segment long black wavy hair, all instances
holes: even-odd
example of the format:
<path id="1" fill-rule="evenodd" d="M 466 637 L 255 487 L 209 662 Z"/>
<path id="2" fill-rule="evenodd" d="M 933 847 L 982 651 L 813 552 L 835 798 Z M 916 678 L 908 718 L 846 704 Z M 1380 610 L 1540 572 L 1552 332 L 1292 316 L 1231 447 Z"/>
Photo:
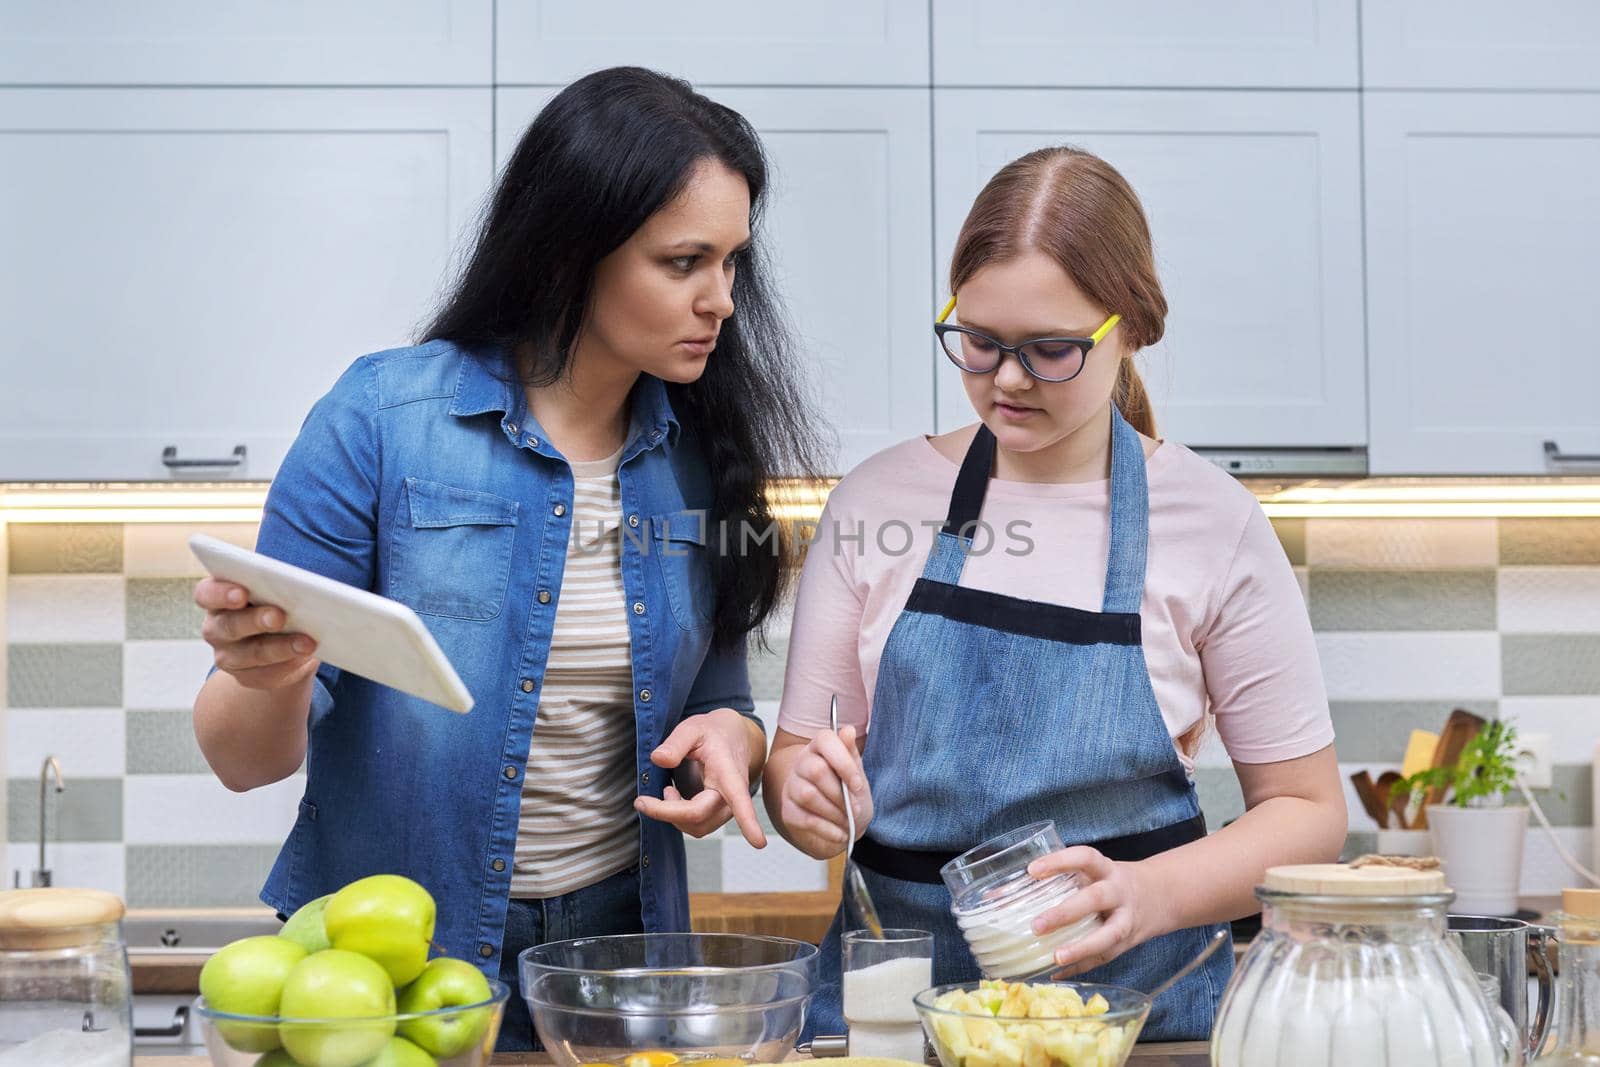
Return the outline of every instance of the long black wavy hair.
<path id="1" fill-rule="evenodd" d="M 701 378 L 690 384 L 667 383 L 669 398 L 686 434 L 703 452 L 713 489 L 708 530 L 728 529 L 728 552 L 712 551 L 714 642 L 727 648 L 763 626 L 793 577 L 793 542 L 741 552 L 741 523 L 763 532 L 773 520 L 765 489 L 773 478 L 818 476 L 825 443 L 781 308 L 769 286 L 759 227 L 769 168 L 756 131 L 740 114 L 701 95 L 682 80 L 637 67 L 616 67 L 589 74 L 565 88 L 534 118 L 500 176 L 470 260 L 423 336 L 517 354 L 514 371 L 523 383 L 548 386 L 565 374 L 588 310 L 597 265 L 683 189 L 696 162 L 713 158 L 746 178 L 751 202 L 751 246 L 737 257 L 732 295 L 736 310 L 722 325 L 715 350 Z"/>

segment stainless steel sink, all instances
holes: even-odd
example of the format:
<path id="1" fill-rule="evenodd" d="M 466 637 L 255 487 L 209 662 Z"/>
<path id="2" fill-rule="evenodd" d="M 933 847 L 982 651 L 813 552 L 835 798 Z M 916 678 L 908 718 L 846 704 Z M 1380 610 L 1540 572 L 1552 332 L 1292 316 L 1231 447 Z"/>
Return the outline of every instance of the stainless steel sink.
<path id="1" fill-rule="evenodd" d="M 254 935 L 277 934 L 282 925 L 271 910 L 259 909 L 180 910 L 168 911 L 130 911 L 124 920 L 124 935 L 131 956 L 209 953 L 237 939 Z"/>

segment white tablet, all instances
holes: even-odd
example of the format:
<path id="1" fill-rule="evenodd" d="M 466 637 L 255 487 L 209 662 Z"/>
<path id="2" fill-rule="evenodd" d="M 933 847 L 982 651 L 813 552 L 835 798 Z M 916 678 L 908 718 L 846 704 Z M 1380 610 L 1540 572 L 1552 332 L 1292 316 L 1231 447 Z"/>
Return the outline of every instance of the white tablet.
<path id="1" fill-rule="evenodd" d="M 324 662 L 456 712 L 467 713 L 473 706 L 472 696 L 422 621 L 410 608 L 398 602 L 206 535 L 196 533 L 188 539 L 190 548 L 212 576 L 245 586 L 253 603 L 280 607 L 286 614 L 285 633 L 304 632 L 318 642 L 316 656 Z"/>

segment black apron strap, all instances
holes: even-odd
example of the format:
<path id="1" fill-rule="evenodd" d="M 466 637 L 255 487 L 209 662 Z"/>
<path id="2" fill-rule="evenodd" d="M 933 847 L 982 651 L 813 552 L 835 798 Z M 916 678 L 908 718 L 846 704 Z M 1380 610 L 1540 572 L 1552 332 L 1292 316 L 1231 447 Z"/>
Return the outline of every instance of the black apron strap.
<path id="1" fill-rule="evenodd" d="M 861 866 L 884 876 L 913 883 L 943 885 L 940 868 L 961 853 L 955 852 L 908 850 L 885 845 L 868 836 L 862 836 L 849 855 Z M 1207 836 L 1203 813 L 1182 822 L 1140 833 L 1088 843 L 1110 859 L 1121 862 L 1140 861 Z"/>
<path id="2" fill-rule="evenodd" d="M 995 437 L 987 427 L 981 423 L 962 462 L 951 497 L 947 520 L 941 532 L 961 537 L 963 531 L 979 519 L 993 465 L 996 447 Z"/>

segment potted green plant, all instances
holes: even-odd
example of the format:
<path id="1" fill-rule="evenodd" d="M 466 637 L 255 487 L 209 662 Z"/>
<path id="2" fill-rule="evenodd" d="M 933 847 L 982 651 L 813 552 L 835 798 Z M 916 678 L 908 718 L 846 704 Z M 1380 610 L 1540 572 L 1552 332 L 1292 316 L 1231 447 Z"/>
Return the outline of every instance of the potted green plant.
<path id="1" fill-rule="evenodd" d="M 1399 784 L 1414 798 L 1426 794 L 1440 799 L 1425 806 L 1434 852 L 1444 864 L 1447 880 L 1457 895 L 1451 911 L 1458 914 L 1511 915 L 1517 910 L 1528 807 L 1510 801 L 1517 790 L 1517 730 L 1513 723 L 1499 719 L 1487 722 L 1464 746 L 1456 763 L 1421 771 Z"/>

